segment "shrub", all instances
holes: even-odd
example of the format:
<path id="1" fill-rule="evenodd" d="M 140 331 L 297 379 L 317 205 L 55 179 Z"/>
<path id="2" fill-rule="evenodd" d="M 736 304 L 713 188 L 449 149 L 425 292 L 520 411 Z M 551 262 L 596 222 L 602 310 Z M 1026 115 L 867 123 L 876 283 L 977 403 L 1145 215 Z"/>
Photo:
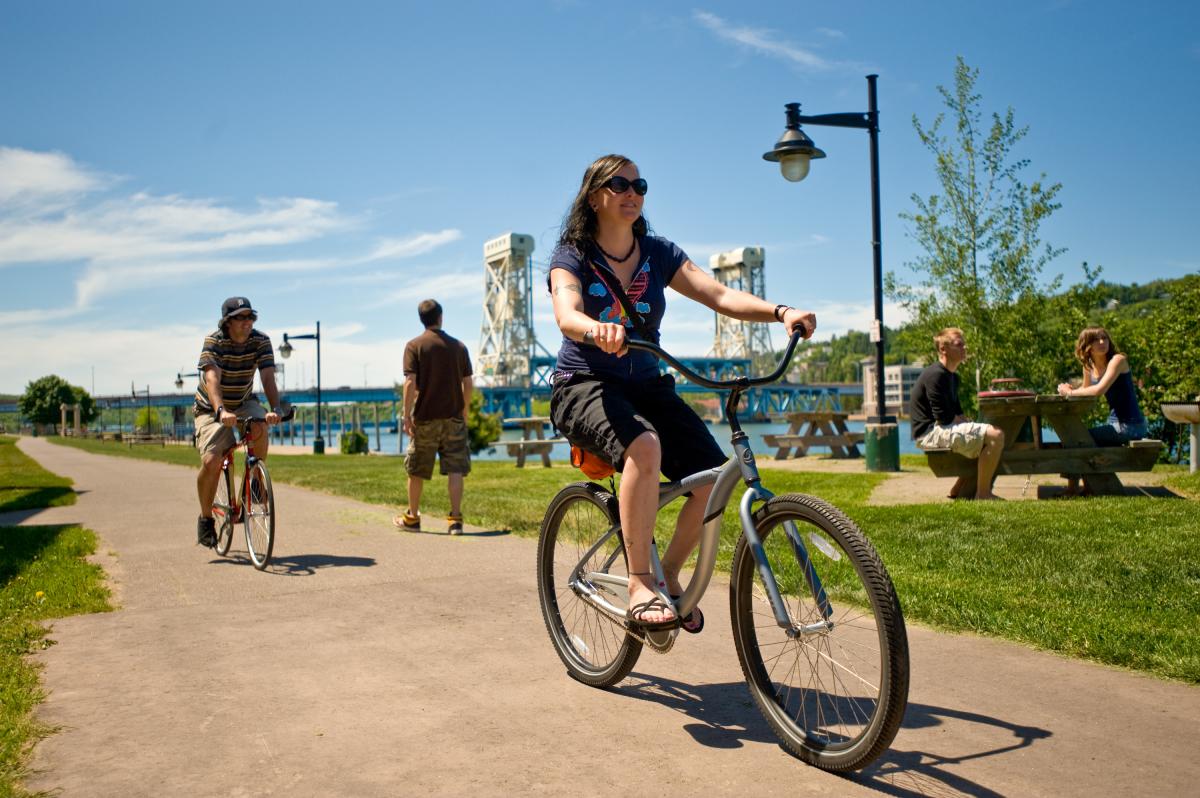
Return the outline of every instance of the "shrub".
<path id="1" fill-rule="evenodd" d="M 342 433 L 340 437 L 340 450 L 342 454 L 367 454 L 369 450 L 369 440 L 367 435 L 363 432 L 356 430 L 350 430 Z"/>

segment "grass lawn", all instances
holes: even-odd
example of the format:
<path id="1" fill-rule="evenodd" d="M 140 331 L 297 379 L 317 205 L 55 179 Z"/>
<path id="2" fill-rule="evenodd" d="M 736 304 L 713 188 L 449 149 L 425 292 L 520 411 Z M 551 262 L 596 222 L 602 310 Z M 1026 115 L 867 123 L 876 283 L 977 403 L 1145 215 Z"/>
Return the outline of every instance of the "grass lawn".
<path id="1" fill-rule="evenodd" d="M 32 718 L 33 708 L 44 696 L 39 684 L 38 669 L 25 656 L 38 648 L 51 645 L 43 620 L 111 609 L 101 569 L 83 559 L 95 550 L 95 534 L 78 526 L 0 526 L 0 795 L 23 795 L 19 786 L 31 744 L 52 731 Z M 74 503 L 75 497 L 68 480 L 49 474 L 16 448 L 12 437 L 0 439 L 0 501 L 6 510 Z"/>
<path id="2" fill-rule="evenodd" d="M 69 479 L 59 477 L 43 469 L 34 461 L 23 454 L 16 446 L 16 438 L 12 436 L 0 436 L 0 512 L 74 504 L 76 498 Z"/>
<path id="3" fill-rule="evenodd" d="M 948 630 L 976 632 L 1024 642 L 1037 647 L 1200 684 L 1200 525 L 1195 524 L 1197 501 L 1142 497 L 1107 497 L 1067 502 L 946 503 L 879 507 L 865 504 L 872 490 L 886 475 L 778 471 L 762 467 L 765 482 L 774 493 L 801 492 L 817 495 L 841 508 L 865 530 L 880 552 L 896 584 L 907 618 Z M 580 475 L 568 466 L 515 468 L 511 462 L 477 461 L 467 482 L 466 512 L 469 523 L 534 536 L 546 504 L 558 489 Z M 404 473 L 399 458 L 302 455 L 272 458 L 271 471 L 276 480 L 399 508 L 403 505 Z M 113 443 L 68 439 L 62 441 L 88 450 L 196 465 L 192 449 L 123 448 Z M 433 516 L 448 510 L 445 479 L 437 477 L 427 485 L 422 507 Z M 1200 498 L 1200 480 L 1176 467 L 1167 467 L 1170 485 L 1182 493 Z M 727 569 L 739 529 L 731 512 L 726 514 L 720 564 Z M 659 540 L 668 536 L 677 504 L 662 513 Z M 925 469 L 924 456 L 901 457 L 903 470 Z"/>

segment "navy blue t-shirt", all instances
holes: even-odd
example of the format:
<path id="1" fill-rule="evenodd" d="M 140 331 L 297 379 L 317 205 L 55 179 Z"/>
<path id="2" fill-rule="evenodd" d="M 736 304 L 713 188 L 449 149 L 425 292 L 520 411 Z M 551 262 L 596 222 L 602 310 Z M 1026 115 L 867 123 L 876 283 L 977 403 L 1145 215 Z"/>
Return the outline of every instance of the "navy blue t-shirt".
<path id="1" fill-rule="evenodd" d="M 659 343 L 659 332 L 665 308 L 665 289 L 688 257 L 677 245 L 660 237 L 646 236 L 639 239 L 641 262 L 626 292 L 630 301 L 644 318 L 653 336 L 651 343 Z M 624 323 L 628 335 L 635 337 L 632 321 L 626 316 L 619 300 L 609 290 L 604 281 L 616 284 L 617 278 L 602 255 L 593 247 L 583 257 L 576 249 L 559 245 L 551 256 L 550 269 L 562 268 L 577 276 L 582 286 L 585 315 L 606 323 Z M 605 353 L 596 347 L 578 343 L 564 336 L 557 358 L 557 370 L 563 372 L 585 371 L 607 378 L 638 381 L 658 377 L 658 359 L 646 352 L 631 350 L 623 357 Z M 603 272 L 603 279 L 595 273 L 597 268 Z"/>

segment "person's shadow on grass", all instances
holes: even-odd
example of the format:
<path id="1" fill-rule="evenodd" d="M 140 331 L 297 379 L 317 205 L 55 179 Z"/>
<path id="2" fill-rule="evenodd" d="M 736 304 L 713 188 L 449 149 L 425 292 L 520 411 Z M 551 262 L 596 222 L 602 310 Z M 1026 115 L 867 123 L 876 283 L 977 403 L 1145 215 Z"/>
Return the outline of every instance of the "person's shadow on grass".
<path id="1" fill-rule="evenodd" d="M 1052 731 L 1030 726 L 1024 726 L 977 713 L 910 702 L 907 706 L 901 730 L 891 748 L 860 772 L 840 775 L 888 795 L 914 797 L 948 793 L 975 796 L 1001 796 L 998 792 L 948 770 L 946 766 L 1020 750 L 1052 735 Z M 744 682 L 692 685 L 665 678 L 631 674 L 630 678 L 611 690 L 618 694 L 663 705 L 682 713 L 698 722 L 684 724 L 683 729 L 702 745 L 717 748 L 738 748 L 749 742 L 779 743 L 778 738 L 757 709 Z M 987 750 L 950 756 L 921 750 L 903 750 L 904 729 L 921 729 L 943 724 L 946 719 L 961 720 L 995 727 L 1012 732 L 1013 742 Z M 957 736 L 950 744 L 961 745 L 963 739 Z"/>

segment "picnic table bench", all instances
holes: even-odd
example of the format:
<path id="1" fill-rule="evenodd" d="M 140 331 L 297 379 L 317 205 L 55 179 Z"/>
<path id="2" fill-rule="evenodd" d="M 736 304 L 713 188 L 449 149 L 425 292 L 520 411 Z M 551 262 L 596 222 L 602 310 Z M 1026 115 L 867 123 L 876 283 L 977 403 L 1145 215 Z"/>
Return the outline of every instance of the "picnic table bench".
<path id="1" fill-rule="evenodd" d="M 1005 433 L 1005 445 L 995 474 L 1012 475 L 1059 474 L 1065 477 L 1078 476 L 1092 493 L 1112 495 L 1123 493 L 1123 486 L 1116 473 L 1152 470 L 1163 443 L 1155 439 L 1135 440 L 1124 446 L 1097 447 L 1082 419 L 1096 403 L 1096 397 L 1063 397 L 1056 395 L 1022 396 L 980 397 L 979 421 L 998 427 Z M 939 477 L 965 477 L 960 496 L 972 496 L 976 493 L 977 461 L 954 453 L 948 449 L 929 449 L 925 452 L 931 470 Z M 1056 433 L 1060 442 L 1044 442 L 1040 430 L 1044 419 Z M 1031 434 L 1024 436 L 1020 434 L 1028 422 Z"/>
<path id="2" fill-rule="evenodd" d="M 820 409 L 819 411 L 799 411 L 785 414 L 790 427 L 787 433 L 762 435 L 764 442 L 767 446 L 777 448 L 775 460 L 787 459 L 794 448 L 796 457 L 805 456 L 811 447 L 829 447 L 834 458 L 853 458 L 861 456 L 857 445 L 863 441 L 864 433 L 849 431 L 846 425 L 847 412 Z M 806 424 L 807 428 L 802 433 L 801 428 Z"/>
<path id="3" fill-rule="evenodd" d="M 550 453 L 555 445 L 567 443 L 566 438 L 545 438 L 545 431 L 552 420 L 548 417 L 523 417 L 503 419 L 503 425 L 520 426 L 522 430 L 522 439 L 514 441 L 500 441 L 506 448 L 508 455 L 516 458 L 516 467 L 523 468 L 528 454 L 540 455 L 544 467 L 551 467 Z"/>
<path id="4" fill-rule="evenodd" d="M 124 436 L 123 439 L 130 449 L 135 445 L 150 445 L 157 444 L 165 447 L 166 436 L 159 434 L 133 434 Z"/>

